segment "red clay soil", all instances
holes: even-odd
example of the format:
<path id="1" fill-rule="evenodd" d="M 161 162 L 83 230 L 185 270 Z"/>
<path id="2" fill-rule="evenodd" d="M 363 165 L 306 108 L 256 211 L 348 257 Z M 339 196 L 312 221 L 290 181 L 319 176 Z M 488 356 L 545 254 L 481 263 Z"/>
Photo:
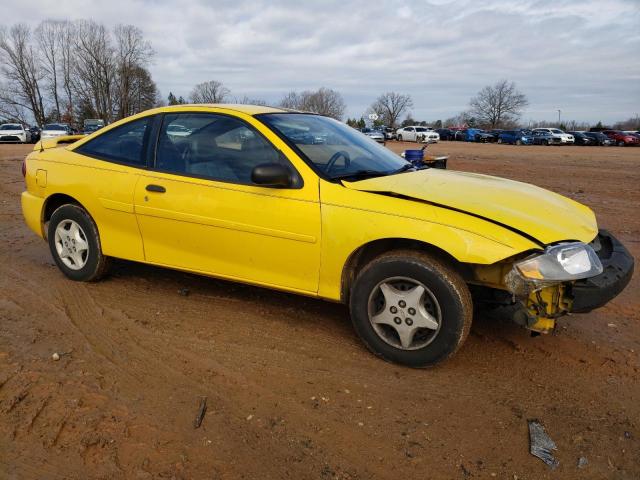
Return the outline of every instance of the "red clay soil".
<path id="1" fill-rule="evenodd" d="M 19 165 L 31 146 L 0 145 L 0 478 L 5 479 L 213 479 L 368 479 L 373 478 L 640 479 L 640 282 L 636 274 L 627 290 L 608 306 L 592 313 L 564 318 L 554 334 L 531 338 L 523 328 L 489 318 L 476 317 L 469 339 L 454 359 L 436 368 L 418 371 L 386 363 L 369 354 L 355 336 L 344 306 L 128 262 L 117 262 L 108 278 L 96 284 L 76 283 L 66 279 L 55 267 L 46 244 L 28 230 L 21 217 L 19 195 L 24 187 Z M 537 184 L 588 204 L 596 211 L 600 224 L 613 232 L 640 259 L 640 149 L 611 147 L 525 147 L 445 142 L 427 149 L 436 154 L 450 154 L 450 168 L 492 174 Z M 559 467 L 554 471 L 529 453 L 527 419 L 539 419 L 558 447 Z M 203 395 L 208 398 L 208 408 L 200 429 L 193 425 Z M 388 146 L 397 151 L 412 145 L 390 142 Z M 583 469 L 576 466 L 580 456 L 588 460 Z"/>

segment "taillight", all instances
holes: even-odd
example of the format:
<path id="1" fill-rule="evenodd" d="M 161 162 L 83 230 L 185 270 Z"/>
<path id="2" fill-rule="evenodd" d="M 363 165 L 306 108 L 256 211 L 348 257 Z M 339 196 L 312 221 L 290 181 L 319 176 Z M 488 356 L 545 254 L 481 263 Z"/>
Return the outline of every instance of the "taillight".
<path id="1" fill-rule="evenodd" d="M 25 158 L 22 163 L 21 168 L 22 173 L 23 177 L 26 177 L 26 173 L 27 169 L 26 164 L 26 158 Z"/>

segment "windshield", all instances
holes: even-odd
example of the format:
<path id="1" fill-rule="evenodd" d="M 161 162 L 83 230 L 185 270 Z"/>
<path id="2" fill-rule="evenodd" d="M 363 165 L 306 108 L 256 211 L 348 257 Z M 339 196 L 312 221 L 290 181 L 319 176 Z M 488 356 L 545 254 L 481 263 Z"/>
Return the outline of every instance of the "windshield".
<path id="1" fill-rule="evenodd" d="M 558 129 L 551 129 L 551 132 L 555 134 L 563 134 L 564 132 Z"/>
<path id="2" fill-rule="evenodd" d="M 378 175 L 390 174 L 411 165 L 405 160 L 361 133 L 342 123 L 333 119 L 317 115 L 290 113 L 257 115 L 259 119 L 293 144 L 311 161 L 316 168 L 331 178 L 342 178 L 351 176 Z"/>
<path id="3" fill-rule="evenodd" d="M 14 124 L 6 124 L 0 126 L 0 130 L 21 130 L 21 129 L 20 125 Z"/>
<path id="4" fill-rule="evenodd" d="M 48 124 L 43 127 L 43 130 L 49 130 L 62 131 L 66 130 L 66 127 L 62 125 L 56 124 Z"/>

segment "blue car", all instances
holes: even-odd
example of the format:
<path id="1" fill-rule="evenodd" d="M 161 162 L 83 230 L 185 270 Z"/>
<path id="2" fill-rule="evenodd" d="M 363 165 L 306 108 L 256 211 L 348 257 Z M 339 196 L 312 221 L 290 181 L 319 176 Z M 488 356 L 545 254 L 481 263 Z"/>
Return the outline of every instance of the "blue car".
<path id="1" fill-rule="evenodd" d="M 532 132 L 529 130 L 508 130 L 500 133 L 498 137 L 498 143 L 503 143 L 519 145 L 529 145 L 534 144 L 534 140 Z"/>

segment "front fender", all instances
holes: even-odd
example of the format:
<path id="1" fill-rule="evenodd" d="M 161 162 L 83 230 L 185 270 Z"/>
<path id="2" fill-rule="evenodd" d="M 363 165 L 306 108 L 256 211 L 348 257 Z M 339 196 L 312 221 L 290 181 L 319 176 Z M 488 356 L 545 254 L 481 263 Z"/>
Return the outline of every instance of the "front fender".
<path id="1" fill-rule="evenodd" d="M 526 251 L 540 249 L 539 245 L 512 231 L 487 221 L 460 212 L 443 209 L 432 205 L 348 189 L 323 181 L 321 185 L 323 238 L 319 284 L 319 296 L 338 301 L 341 297 L 342 272 L 349 259 L 359 248 L 374 241 L 388 239 L 406 239 L 428 244 L 443 250 L 460 262 L 472 264 L 492 264 Z"/>

